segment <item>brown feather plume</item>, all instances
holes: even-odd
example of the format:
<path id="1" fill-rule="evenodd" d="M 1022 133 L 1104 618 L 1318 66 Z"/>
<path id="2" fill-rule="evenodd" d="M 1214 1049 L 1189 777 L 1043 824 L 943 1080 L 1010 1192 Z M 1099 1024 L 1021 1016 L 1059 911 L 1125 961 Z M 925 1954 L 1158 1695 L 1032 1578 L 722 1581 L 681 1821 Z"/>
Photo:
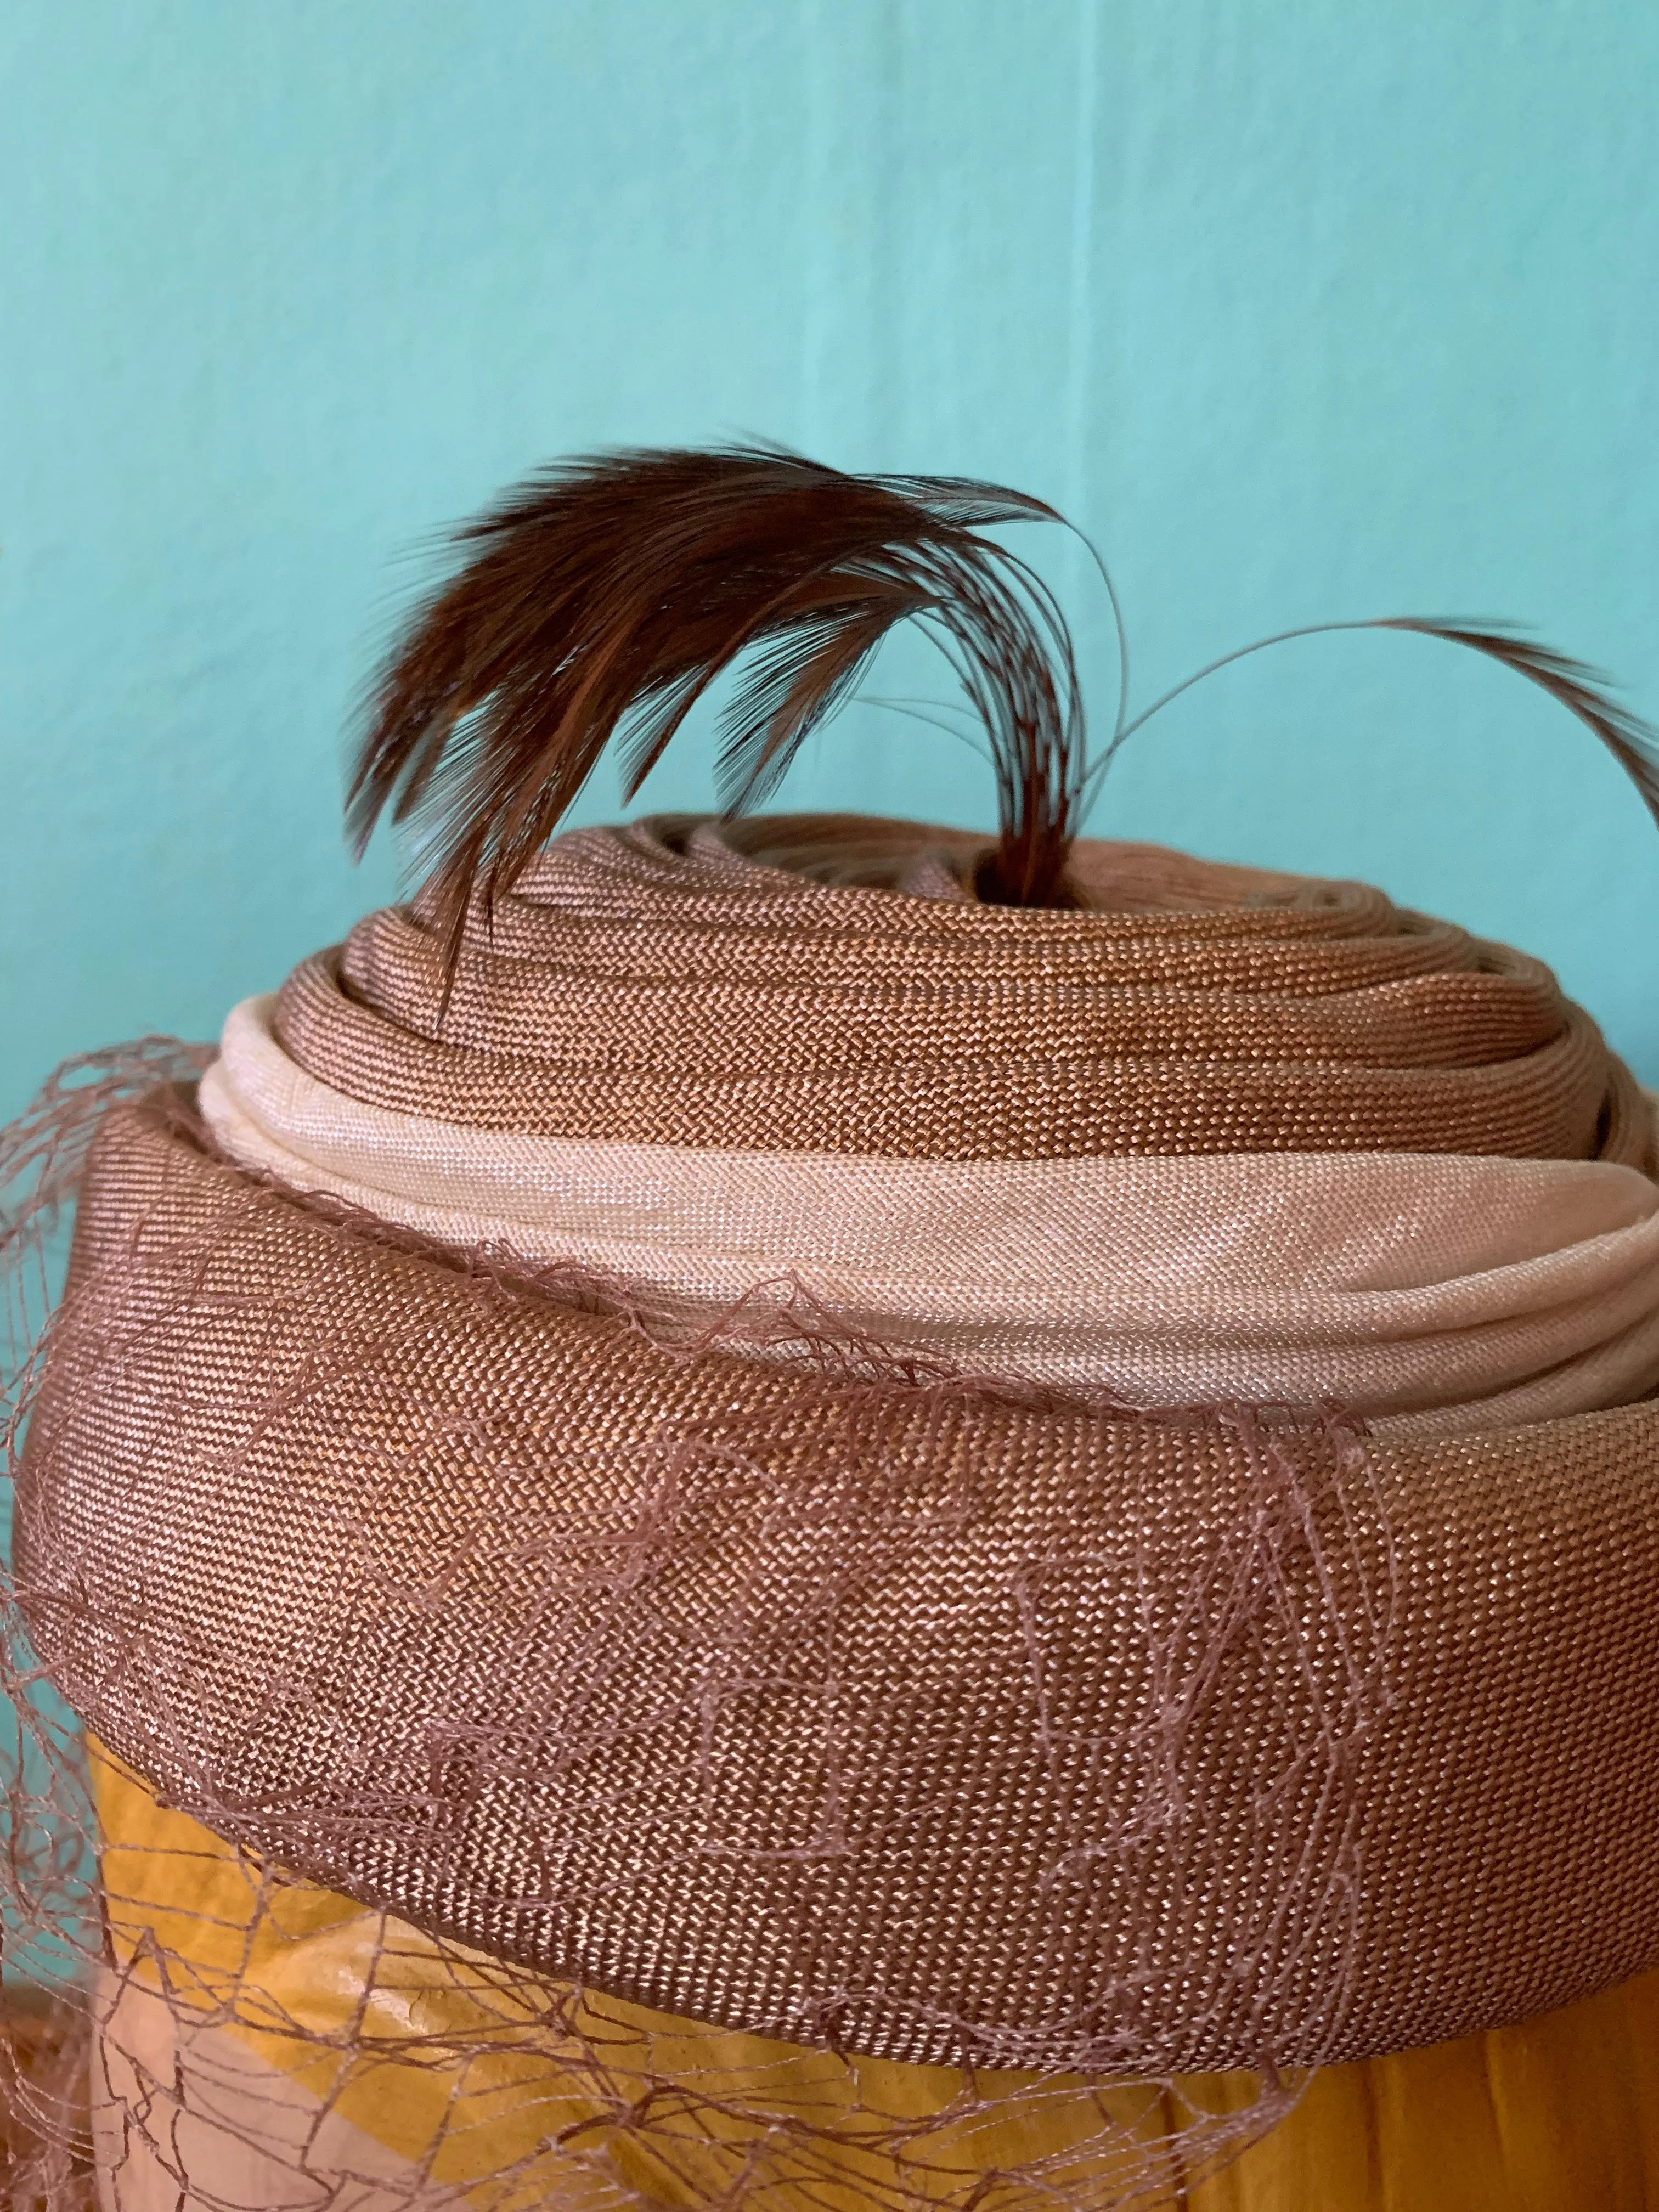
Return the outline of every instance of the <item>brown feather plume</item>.
<path id="1" fill-rule="evenodd" d="M 770 794 L 807 737 L 846 701 L 891 629 L 912 619 L 939 643 L 987 732 L 998 793 L 999 837 L 975 880 L 979 896 L 1000 903 L 1066 905 L 1066 857 L 1088 805 L 1122 744 L 1172 700 L 1230 663 L 1297 636 L 1372 628 L 1417 632 L 1482 653 L 1538 685 L 1591 728 L 1620 763 L 1659 821 L 1659 736 L 1611 700 L 1595 671 L 1500 625 L 1410 616 L 1310 624 L 1233 650 L 1186 678 L 1130 720 L 1121 701 L 1115 729 L 1097 760 L 1086 758 L 1077 666 L 1066 622 L 1032 570 L 982 532 L 1020 520 L 1063 520 L 1040 501 L 1001 487 L 962 479 L 850 476 L 777 448 L 624 451 L 569 461 L 544 471 L 457 536 L 465 564 L 418 613 L 382 672 L 350 785 L 348 817 L 360 852 L 383 811 L 417 823 L 433 866 L 428 889 L 453 964 L 471 900 L 490 905 L 545 844 L 614 735 L 622 740 L 626 795 L 631 799 L 698 699 L 734 664 L 740 676 L 720 725 L 717 777 L 723 804 L 736 813 Z"/>
<path id="2" fill-rule="evenodd" d="M 980 896 L 1022 905 L 1061 904 L 1085 763 L 1081 704 L 1073 650 L 1058 606 L 1026 565 L 981 533 L 987 526 L 1057 516 L 1038 500 L 965 480 L 850 476 L 778 449 L 620 451 L 547 469 L 458 535 L 465 565 L 421 611 L 383 670 L 349 788 L 349 818 L 359 851 L 383 811 L 418 823 L 434 867 L 428 888 L 453 959 L 470 900 L 506 890 L 550 836 L 615 734 L 622 737 L 627 796 L 632 797 L 694 705 L 723 672 L 741 662 L 738 686 L 720 722 L 718 777 L 723 804 L 738 812 L 772 791 L 807 736 L 843 702 L 894 625 L 914 619 L 939 643 L 985 726 L 997 781 L 1000 838 L 979 883 Z"/>

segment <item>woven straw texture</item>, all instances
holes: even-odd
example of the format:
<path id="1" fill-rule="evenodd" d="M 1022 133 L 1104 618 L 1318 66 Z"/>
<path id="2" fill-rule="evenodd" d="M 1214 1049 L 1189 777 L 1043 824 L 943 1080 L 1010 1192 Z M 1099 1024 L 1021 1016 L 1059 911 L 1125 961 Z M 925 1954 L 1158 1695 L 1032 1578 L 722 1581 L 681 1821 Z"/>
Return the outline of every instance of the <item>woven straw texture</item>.
<path id="1" fill-rule="evenodd" d="M 439 949 L 414 914 L 371 915 L 340 950 L 301 964 L 279 994 L 276 1033 L 298 1066 L 361 1101 L 474 1127 L 670 1145 L 970 1158 L 1324 1150 L 1395 1150 L 1646 1162 L 1650 1134 L 1632 1080 L 1538 963 L 1397 909 L 1375 890 L 1200 865 L 1144 848 L 1085 848 L 1079 874 L 1099 905 L 1079 912 L 1006 909 L 863 884 L 825 885 L 772 861 L 800 856 L 803 825 L 787 819 L 754 857 L 706 827 L 671 823 L 562 837 L 489 919 L 475 915 L 459 975 L 447 997 Z M 910 830 L 911 883 L 935 860 L 926 832 Z M 845 831 L 840 857 L 850 867 L 869 837 L 856 823 Z"/>
<path id="2" fill-rule="evenodd" d="M 266 999 L 234 1008 L 199 1092 L 204 1115 L 228 1157 L 295 1189 L 328 1194 L 457 1249 L 493 1245 L 538 1263 L 574 1262 L 651 1287 L 687 1321 L 709 1322 L 763 1283 L 796 1282 L 852 1328 L 917 1359 L 1147 1405 L 1340 1401 L 1389 1434 L 1514 1425 L 1638 1399 L 1659 1383 L 1659 1186 L 1634 1167 L 1611 1163 L 1404 1153 L 1320 1152 L 970 1161 L 689 1148 L 481 1130 L 366 1104 L 315 1080 L 282 1051 Z"/>
<path id="3" fill-rule="evenodd" d="M 1659 1959 L 1659 1717 L 1646 1690 L 1659 1650 L 1656 1413 L 1645 1404 L 1484 1434 L 1370 1439 L 1337 1414 L 1230 1406 L 1152 1413 L 901 1364 L 785 1316 L 764 1361 L 732 1341 L 664 1342 L 623 1295 L 458 1256 L 261 1184 L 220 1159 L 190 1115 L 156 1104 L 112 1115 L 96 1148 L 19 1500 L 20 1582 L 40 1650 L 103 1740 L 215 1831 L 478 1949 L 711 2024 L 897 2058 L 1139 2073 L 1310 2062 L 1423 2044 L 1571 2001 Z M 1649 1130 L 1631 1079 L 1538 969 L 1364 893 L 1101 848 L 1085 856 L 1094 911 L 1011 914 L 950 896 L 962 856 L 946 836 L 789 823 L 750 832 L 750 852 L 689 824 L 565 839 L 471 945 L 447 1010 L 417 915 L 375 920 L 283 991 L 276 1031 L 296 1066 L 365 1105 L 526 1134 L 967 1160 L 1376 1148 L 1646 1165 Z"/>

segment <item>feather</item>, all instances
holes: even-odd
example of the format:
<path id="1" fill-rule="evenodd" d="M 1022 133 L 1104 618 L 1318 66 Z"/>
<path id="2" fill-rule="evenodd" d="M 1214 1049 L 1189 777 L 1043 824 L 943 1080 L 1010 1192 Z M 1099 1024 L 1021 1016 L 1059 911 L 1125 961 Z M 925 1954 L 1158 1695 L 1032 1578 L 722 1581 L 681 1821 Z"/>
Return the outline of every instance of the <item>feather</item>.
<path id="1" fill-rule="evenodd" d="M 1086 758 L 1079 674 L 1067 628 L 1054 598 L 1027 565 L 982 532 L 1018 520 L 1062 519 L 1042 501 L 1001 487 L 963 479 L 850 476 L 778 448 L 627 450 L 568 461 L 541 472 L 457 535 L 463 565 L 416 615 L 380 674 L 349 787 L 349 820 L 360 852 L 383 812 L 416 824 L 432 865 L 427 897 L 453 969 L 471 902 L 489 908 L 544 845 L 614 737 L 620 742 L 627 798 L 635 794 L 692 708 L 725 671 L 738 671 L 719 727 L 716 786 L 729 813 L 769 796 L 808 737 L 844 704 L 893 627 L 913 621 L 940 647 L 986 732 L 998 796 L 999 836 L 975 878 L 981 898 L 1019 906 L 1067 905 L 1066 854 L 1088 806 L 1121 744 L 1170 701 L 1229 663 L 1296 636 L 1370 628 L 1417 632 L 1482 653 L 1534 683 L 1589 726 L 1620 762 L 1659 820 L 1659 735 L 1611 700 L 1594 671 L 1502 625 L 1411 616 L 1310 624 L 1222 655 L 1129 719 L 1121 699 L 1116 728 L 1096 760 Z M 1127 658 L 1115 594 L 1102 566 L 1117 621 L 1126 684 Z"/>
<path id="2" fill-rule="evenodd" d="M 1374 626 L 1432 635 L 1487 655 L 1540 687 L 1586 725 L 1601 739 L 1627 773 L 1656 822 L 1659 822 L 1659 732 L 1616 704 L 1604 688 L 1608 679 L 1600 672 L 1505 626 L 1430 617 L 1384 617 Z"/>
<path id="3" fill-rule="evenodd" d="M 1055 603 L 1028 567 L 981 532 L 989 526 L 1057 515 L 1040 501 L 999 487 L 957 479 L 856 477 L 770 448 L 621 451 L 547 469 L 458 534 L 464 565 L 418 612 L 380 674 L 349 787 L 349 822 L 359 852 L 383 812 L 417 824 L 434 869 L 427 891 L 453 963 L 471 899 L 490 905 L 545 843 L 614 736 L 619 738 L 630 799 L 696 702 L 722 672 L 738 663 L 737 689 L 721 719 L 717 769 L 721 801 L 735 813 L 771 792 L 806 738 L 844 702 L 890 630 L 914 620 L 940 645 L 987 729 L 999 793 L 1000 840 L 981 873 L 980 895 L 1012 903 L 1060 903 L 1085 764 L 1080 692 L 1072 644 Z"/>
<path id="4" fill-rule="evenodd" d="M 1224 667 L 1273 647 L 1310 636 L 1385 629 L 1423 635 L 1481 653 L 1534 684 L 1589 727 L 1625 769 L 1656 822 L 1659 822 L 1659 732 L 1619 705 L 1605 690 L 1608 679 L 1597 671 L 1502 623 L 1422 617 L 1396 617 L 1336 620 L 1299 626 L 1231 650 L 1182 679 L 1130 719 L 1122 716 L 1109 742 L 1088 766 L 1082 780 L 1079 811 L 1085 811 L 1122 744 L 1169 704 Z"/>

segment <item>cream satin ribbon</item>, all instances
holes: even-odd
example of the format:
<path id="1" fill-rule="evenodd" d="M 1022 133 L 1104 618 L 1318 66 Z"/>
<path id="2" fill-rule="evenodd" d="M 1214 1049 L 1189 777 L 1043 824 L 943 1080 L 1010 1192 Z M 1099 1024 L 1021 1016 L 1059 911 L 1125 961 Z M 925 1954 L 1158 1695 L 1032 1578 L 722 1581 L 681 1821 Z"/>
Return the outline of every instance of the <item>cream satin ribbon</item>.
<path id="1" fill-rule="evenodd" d="M 980 1373 L 1111 1392 L 1139 1405 L 1339 1401 L 1391 1431 L 1477 1430 L 1535 1421 L 1638 1399 L 1659 1386 L 1659 1188 L 1635 1169 L 1613 1164 L 1398 1153 L 1291 1153 L 965 1162 L 710 1150 L 528 1136 L 471 1128 L 366 1105 L 315 1080 L 289 1060 L 273 1035 L 268 998 L 236 1007 L 202 1087 L 202 1110 L 229 1156 L 299 1190 L 326 1192 L 453 1247 L 498 1244 L 532 1261 L 572 1260 L 715 1310 L 767 1280 L 793 1275 L 854 1328 Z"/>

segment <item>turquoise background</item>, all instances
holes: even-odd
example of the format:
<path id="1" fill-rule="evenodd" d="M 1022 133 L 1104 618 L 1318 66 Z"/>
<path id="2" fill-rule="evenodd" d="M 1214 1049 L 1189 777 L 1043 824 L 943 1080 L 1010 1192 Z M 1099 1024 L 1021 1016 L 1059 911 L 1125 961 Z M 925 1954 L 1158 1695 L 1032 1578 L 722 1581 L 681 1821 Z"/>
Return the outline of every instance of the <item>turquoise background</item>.
<path id="1" fill-rule="evenodd" d="M 1628 0 L 4 0 L 0 17 L 0 689 L 2 1104 L 15 1105 L 62 1054 L 151 1028 L 199 1035 L 393 885 L 393 855 L 352 872 L 337 834 L 341 729 L 418 565 L 408 551 L 543 457 L 602 442 L 770 435 L 849 466 L 987 473 L 1061 502 L 1109 548 L 1132 623 L 1139 698 L 1252 634 L 1327 616 L 1413 611 L 1511 616 L 1615 672 L 1636 706 L 1658 712 L 1659 9 Z M 1299 644 L 1232 671 L 1157 721 L 1123 757 L 1094 826 L 1225 855 L 1361 876 L 1547 955 L 1650 1079 L 1659 1077 L 1659 835 L 1589 737 L 1508 676 L 1434 644 L 1393 638 Z M 784 797 L 983 821 L 989 796 L 978 763 L 929 728 L 863 708 L 822 740 Z M 1056 555 L 1103 713 L 1115 682 L 1103 608 L 1081 562 Z M 647 792 L 659 805 L 707 797 L 707 755 L 690 741 Z M 614 775 L 605 769 L 586 811 L 614 811 Z"/>

